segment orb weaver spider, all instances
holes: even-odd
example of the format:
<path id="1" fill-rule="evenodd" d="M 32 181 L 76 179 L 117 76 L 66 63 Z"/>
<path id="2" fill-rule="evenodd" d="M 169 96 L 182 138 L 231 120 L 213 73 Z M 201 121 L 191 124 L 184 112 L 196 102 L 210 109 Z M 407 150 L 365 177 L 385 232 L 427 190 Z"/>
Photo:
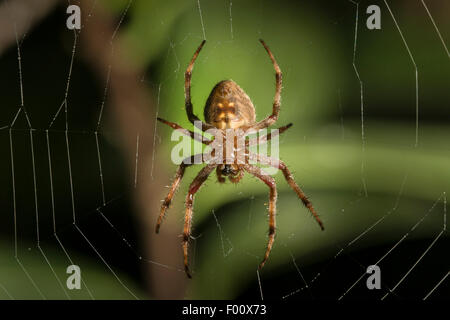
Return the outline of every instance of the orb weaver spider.
<path id="1" fill-rule="evenodd" d="M 193 106 L 191 102 L 191 80 L 194 64 L 206 40 L 203 40 L 195 52 L 185 72 L 185 106 L 188 119 L 193 124 L 200 123 L 202 132 L 213 129 L 220 134 L 224 130 L 245 130 L 249 132 L 255 132 L 273 125 L 277 121 L 280 108 L 280 101 L 282 85 L 282 73 L 271 51 L 264 41 L 260 39 L 271 60 L 276 73 L 276 87 L 273 105 L 272 114 L 260 122 L 255 122 L 255 109 L 252 102 L 246 93 L 233 80 L 225 80 L 218 83 L 212 90 L 206 102 L 204 110 L 205 122 L 201 121 L 193 112 Z M 282 171 L 287 182 L 304 204 L 310 211 L 322 230 L 324 230 L 323 224 L 308 198 L 297 184 L 287 166 L 280 160 L 273 161 L 270 157 L 250 152 L 248 147 L 270 140 L 275 134 L 268 134 L 257 139 L 253 138 L 246 141 L 245 149 L 246 159 L 245 163 L 227 163 L 222 155 L 222 162 L 207 163 L 196 176 L 190 185 L 185 203 L 185 218 L 182 242 L 185 274 L 191 279 L 188 263 L 188 248 L 192 224 L 194 196 L 215 168 L 219 183 L 224 183 L 226 175 L 232 183 L 238 183 L 243 177 L 245 171 L 259 179 L 269 187 L 269 228 L 267 248 L 263 259 L 259 266 L 259 270 L 263 267 L 269 256 L 274 242 L 276 225 L 276 208 L 277 192 L 275 180 L 261 168 L 247 162 L 249 158 L 257 159 L 259 163 L 274 167 Z M 162 204 L 156 226 L 156 233 L 159 233 L 161 223 L 181 182 L 186 168 L 192 165 L 198 157 L 205 154 L 199 154 L 186 158 L 179 166 L 168 194 Z M 204 136 L 185 129 L 178 124 L 157 118 L 161 122 L 189 136 L 195 140 L 207 145 L 214 142 Z M 289 128 L 291 124 L 278 128 L 277 134 L 281 134 Z M 231 147 L 235 151 L 234 140 Z"/>

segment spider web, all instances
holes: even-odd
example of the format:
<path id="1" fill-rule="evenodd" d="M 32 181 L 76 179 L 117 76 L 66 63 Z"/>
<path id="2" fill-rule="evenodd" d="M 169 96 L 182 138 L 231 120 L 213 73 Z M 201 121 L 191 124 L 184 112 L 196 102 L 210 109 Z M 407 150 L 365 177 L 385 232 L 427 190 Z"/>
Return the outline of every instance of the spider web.
<path id="1" fill-rule="evenodd" d="M 335 137 L 334 141 L 353 146 L 359 151 L 345 158 L 359 159 L 349 172 L 360 184 L 349 192 L 325 191 L 330 170 L 339 170 L 339 166 L 319 173 L 303 161 L 297 168 L 297 179 L 314 174 L 316 192 L 304 186 L 322 212 L 327 231 L 323 235 L 308 217 L 289 220 L 288 215 L 297 214 L 298 199 L 281 188 L 278 203 L 278 236 L 268 265 L 261 271 L 256 270 L 264 250 L 267 221 L 260 216 L 267 202 L 265 190 L 226 186 L 227 199 L 219 198 L 221 186 L 210 181 L 202 191 L 221 201 L 212 205 L 199 193 L 195 210 L 205 207 L 208 214 L 196 218 L 191 254 L 191 267 L 196 273 L 184 295 L 195 298 L 230 298 L 230 292 L 202 291 L 203 283 L 210 281 L 219 284 L 236 260 L 255 267 L 250 274 L 240 275 L 248 287 L 232 294 L 261 299 L 277 299 L 316 298 L 351 299 L 368 290 L 365 285 L 368 265 L 378 265 L 382 271 L 382 288 L 369 296 L 374 299 L 412 297 L 416 299 L 448 298 L 449 259 L 445 256 L 448 246 L 446 183 L 440 183 L 421 198 L 412 186 L 422 176 L 415 174 L 419 166 L 392 152 L 387 154 L 382 166 L 396 161 L 403 166 L 384 190 L 374 186 L 374 149 L 379 147 L 400 148 L 409 155 L 436 149 L 448 152 L 448 147 L 433 142 L 434 133 L 420 117 L 427 106 L 422 74 L 430 67 L 417 52 L 419 41 L 404 23 L 413 9 L 428 25 L 427 36 L 433 39 L 433 49 L 439 48 L 447 77 L 450 57 L 441 21 L 435 18 L 439 8 L 423 0 L 403 8 L 385 0 L 378 3 L 382 13 L 382 31 L 368 31 L 365 27 L 367 2 L 342 1 L 333 6 L 344 8 L 342 15 L 324 15 L 325 22 L 318 24 L 331 33 L 338 27 L 346 36 L 347 52 L 337 59 L 341 72 L 332 85 L 321 87 L 330 102 L 337 107 L 331 120 L 314 122 L 314 117 L 306 111 L 295 114 L 316 123 L 321 128 L 314 131 L 298 130 L 295 138 L 280 137 L 281 146 L 296 142 L 293 152 L 317 153 L 310 160 L 328 162 L 319 156 L 320 140 Z M 197 62 L 192 90 L 203 87 L 195 82 L 203 79 L 210 88 L 216 79 L 207 79 L 207 69 L 218 56 L 231 71 L 225 76 L 241 76 L 245 71 L 232 70 L 233 62 L 250 55 L 267 67 L 268 61 L 256 43 L 245 43 L 246 31 L 256 37 L 274 37 L 266 20 L 273 7 L 266 1 L 252 1 L 253 8 L 231 0 L 225 0 L 220 8 L 200 0 L 194 0 L 182 15 L 179 28 L 190 21 L 197 22 L 196 28 L 172 34 L 164 40 L 166 51 L 161 53 L 160 66 L 151 68 L 135 82 L 149 86 L 155 99 L 150 164 L 142 165 L 142 133 L 137 131 L 133 137 L 134 168 L 128 171 L 120 159 L 122 150 L 114 143 L 120 131 L 105 122 L 113 113 L 109 104 L 111 97 L 111 70 L 117 66 L 109 64 L 98 93 L 79 99 L 84 94 L 75 88 L 82 81 L 87 81 L 85 67 L 79 60 L 84 29 L 64 32 L 71 33 L 70 42 L 62 44 L 70 54 L 57 57 L 63 71 L 47 75 L 52 83 L 59 82 L 59 86 L 52 88 L 30 80 L 32 73 L 42 73 L 45 69 L 34 61 L 33 30 L 19 34 L 16 9 L 9 0 L 1 4 L 8 14 L 10 30 L 14 36 L 14 52 L 7 53 L 17 60 L 2 76 L 15 81 L 16 92 L 4 92 L 7 108 L 1 111 L 0 148 L 4 155 L 2 163 L 2 250 L 7 258 L 0 274 L 0 296 L 6 299 L 146 298 L 144 275 L 135 276 L 150 265 L 176 275 L 184 273 L 180 264 L 168 264 L 165 259 L 147 254 L 136 233 L 139 218 L 121 217 L 116 212 L 133 212 L 133 198 L 142 179 L 149 179 L 161 188 L 169 182 L 159 181 L 159 165 L 170 156 L 169 132 L 157 124 L 156 116 L 167 118 L 184 111 L 179 107 L 169 110 L 174 103 L 182 103 L 183 73 L 193 47 L 203 39 L 208 41 Z M 393 92 L 409 89 L 407 101 L 399 101 L 413 111 L 408 113 L 407 138 L 397 140 L 390 134 L 376 134 L 382 127 L 368 121 L 378 101 L 376 83 L 366 67 L 370 32 L 388 32 L 395 35 L 392 48 L 383 48 L 398 55 L 406 84 L 399 80 Z M 277 47 L 283 37 L 271 45 L 284 72 L 284 100 L 289 101 L 300 84 L 294 83 L 297 61 L 282 63 L 283 53 Z M 118 14 L 115 28 L 110 37 L 112 56 L 117 36 L 126 26 L 130 11 L 139 4 L 129 0 Z M 66 285 L 66 266 L 80 264 L 83 274 L 81 291 L 69 290 Z M 260 117 L 265 111 L 272 92 L 262 93 L 247 83 Z M 36 90 L 51 98 L 53 106 L 43 112 L 37 111 Z M 173 223 L 182 228 L 181 200 L 169 213 L 167 224 Z M 97 18 L 98 2 L 88 1 L 89 14 L 85 23 Z M 171 18 L 163 6 L 156 8 L 160 25 L 166 24 Z M 330 231 L 339 219 L 349 225 L 345 235 Z M 299 244 L 321 238 L 320 245 L 308 251 L 299 250 Z M 195 172 L 188 172 L 178 196 L 182 198 Z M 245 13 L 251 9 L 257 13 L 253 24 L 243 24 Z M 300 7 L 316 15 L 319 6 L 333 12 L 327 4 Z M 303 34 L 306 50 L 313 47 L 314 36 L 308 38 Z M 222 17 L 223 29 L 217 31 L 217 11 Z M 197 113 L 202 100 L 193 93 Z M 356 223 L 351 220 L 358 214 L 368 216 Z M 109 287 L 105 289 L 97 280 L 100 274 Z M 233 221 L 239 219 L 241 230 L 237 234 Z M 260 243 L 254 248 L 243 235 Z M 309 101 L 310 107 L 320 107 L 319 103 Z M 380 115 L 388 120 L 390 112 Z M 230 51 L 229 46 L 242 48 Z M 281 156 L 288 156 L 281 147 Z M 225 265 L 224 272 L 216 266 Z M 279 187 L 285 182 L 277 180 Z M 4 78 L 1 85 L 7 88 Z"/>

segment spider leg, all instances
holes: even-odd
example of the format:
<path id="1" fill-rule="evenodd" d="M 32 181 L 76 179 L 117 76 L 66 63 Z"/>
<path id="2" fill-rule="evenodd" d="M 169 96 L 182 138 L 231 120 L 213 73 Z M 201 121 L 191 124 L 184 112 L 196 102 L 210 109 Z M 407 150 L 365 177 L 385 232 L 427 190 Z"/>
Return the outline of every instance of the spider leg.
<path id="1" fill-rule="evenodd" d="M 269 133 L 258 138 L 258 137 L 253 138 L 249 140 L 249 145 L 247 146 L 253 146 L 255 145 L 264 143 L 270 140 L 274 137 L 278 135 L 280 135 L 292 126 L 292 123 L 290 123 L 286 125 L 278 128 L 276 129 L 278 130 L 273 133 Z"/>
<path id="2" fill-rule="evenodd" d="M 192 71 L 196 60 L 202 48 L 206 41 L 207 40 L 203 40 L 200 45 L 195 52 L 185 72 L 185 105 L 186 111 L 188 118 L 191 123 L 195 124 L 195 122 L 201 122 L 202 126 L 202 131 L 204 131 L 214 127 L 201 121 L 193 112 L 193 106 L 191 100 L 191 83 Z"/>
<path id="3" fill-rule="evenodd" d="M 177 124 L 163 119 L 158 117 L 157 120 L 169 126 L 173 129 L 179 131 L 187 136 L 189 136 L 193 139 L 204 144 L 209 145 L 213 141 L 199 134 L 186 129 Z"/>
<path id="4" fill-rule="evenodd" d="M 324 226 L 322 221 L 309 200 L 305 194 L 295 181 L 292 174 L 288 168 L 283 161 L 274 159 L 270 157 L 261 154 L 255 155 L 257 154 L 250 153 L 250 157 L 256 157 L 260 163 L 274 167 L 279 169 L 282 171 L 285 178 L 290 187 L 294 190 L 303 203 L 308 209 L 311 213 L 322 230 L 324 230 Z"/>
<path id="5" fill-rule="evenodd" d="M 271 176 L 265 172 L 261 168 L 251 165 L 247 164 L 243 166 L 245 170 L 262 181 L 270 188 L 269 199 L 269 238 L 266 251 L 263 259 L 259 266 L 259 270 L 263 267 L 267 260 L 270 254 L 274 241 L 275 237 L 276 219 L 275 217 L 276 213 L 276 208 L 277 192 L 275 180 Z"/>
<path id="6" fill-rule="evenodd" d="M 276 80 L 276 89 L 273 103 L 273 107 L 272 114 L 263 120 L 255 124 L 253 128 L 257 130 L 265 128 L 273 124 L 277 121 L 280 108 L 280 104 L 282 85 L 282 73 L 272 53 L 269 48 L 264 41 L 260 39 L 261 44 L 263 45 L 267 52 L 273 64 L 275 70 Z"/>
<path id="7" fill-rule="evenodd" d="M 217 164 L 209 164 L 202 168 L 202 169 L 194 179 L 191 184 L 187 195 L 185 204 L 186 208 L 185 215 L 185 222 L 184 227 L 182 244 L 184 257 L 184 266 L 186 274 L 188 278 L 192 277 L 189 270 L 188 263 L 188 248 L 191 231 L 193 212 L 193 204 L 195 195 L 202 185 L 207 179 L 210 173 L 216 168 Z"/>
<path id="8" fill-rule="evenodd" d="M 174 180 L 166 197 L 161 206 L 160 213 L 157 222 L 155 230 L 156 233 L 159 233 L 160 227 L 166 212 L 170 205 L 172 200 L 180 184 L 185 172 L 186 168 L 194 164 L 196 159 L 203 154 L 197 154 L 199 155 L 194 155 L 187 158 L 183 160 L 179 166 L 175 176 Z"/>

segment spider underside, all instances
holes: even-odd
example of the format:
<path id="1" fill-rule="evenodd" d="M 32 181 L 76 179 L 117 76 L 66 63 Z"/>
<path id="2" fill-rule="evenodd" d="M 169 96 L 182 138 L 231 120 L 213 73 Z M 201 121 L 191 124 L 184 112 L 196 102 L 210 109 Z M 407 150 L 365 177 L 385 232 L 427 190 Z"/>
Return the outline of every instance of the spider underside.
<path id="1" fill-rule="evenodd" d="M 273 104 L 272 114 L 261 121 L 255 123 L 255 109 L 252 102 L 246 93 L 233 80 L 225 80 L 218 83 L 213 89 L 207 100 L 204 110 L 205 122 L 201 121 L 193 112 L 193 107 L 191 101 L 191 78 L 194 64 L 205 42 L 204 39 L 195 52 L 185 73 L 185 106 L 188 118 L 191 123 L 201 123 L 201 128 L 203 132 L 209 129 L 226 130 L 226 129 L 256 131 L 269 127 L 277 121 L 280 108 L 280 101 L 282 85 L 282 73 L 272 53 L 263 40 L 259 40 L 266 50 L 273 64 L 276 77 L 276 89 Z M 215 170 L 219 182 L 224 183 L 227 177 L 233 183 L 237 183 L 243 178 L 245 171 L 264 182 L 269 188 L 269 227 L 267 248 L 263 259 L 259 266 L 261 270 L 268 258 L 274 242 L 276 226 L 276 210 L 277 190 L 275 180 L 261 168 L 249 163 L 250 158 L 258 161 L 258 163 L 274 167 L 282 171 L 287 182 L 308 209 L 323 230 L 323 225 L 311 203 L 295 181 L 287 166 L 280 160 L 276 160 L 264 155 L 250 152 L 249 147 L 271 139 L 274 135 L 268 134 L 258 139 L 249 139 L 245 145 L 245 159 L 244 163 L 239 162 L 229 163 L 225 161 L 208 163 L 200 171 L 191 183 L 188 192 L 185 202 L 185 219 L 182 240 L 182 244 L 184 260 L 184 268 L 187 276 L 191 278 L 188 262 L 188 248 L 192 224 L 194 196 L 211 173 Z M 179 166 L 168 194 L 162 204 L 156 226 L 156 233 L 158 233 L 165 214 L 181 182 L 186 168 L 194 164 L 195 160 L 204 154 L 187 157 Z M 201 135 L 185 129 L 177 124 L 158 118 L 158 120 L 202 143 L 208 145 L 214 142 Z M 278 128 L 278 134 L 284 133 L 292 124 Z"/>

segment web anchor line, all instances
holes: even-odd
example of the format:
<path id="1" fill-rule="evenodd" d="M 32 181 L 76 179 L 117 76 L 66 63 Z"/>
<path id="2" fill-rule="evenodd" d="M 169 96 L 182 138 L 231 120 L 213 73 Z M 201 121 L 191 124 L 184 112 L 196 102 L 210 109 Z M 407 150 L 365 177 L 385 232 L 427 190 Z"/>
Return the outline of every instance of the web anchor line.
<path id="1" fill-rule="evenodd" d="M 353 69 L 359 83 L 360 89 L 360 110 L 361 132 L 361 157 L 362 157 L 360 170 L 361 174 L 361 180 L 363 191 L 366 198 L 368 195 L 367 186 L 365 174 L 365 157 L 366 141 L 364 121 L 364 87 L 358 69 L 356 65 L 356 57 L 358 37 L 359 15 L 359 3 L 349 0 L 352 3 L 356 6 L 354 36 L 352 63 Z"/>
<path id="2" fill-rule="evenodd" d="M 3 290 L 10 300 L 15 300 L 15 299 L 10 293 L 4 286 L 4 285 L 0 283 L 0 288 Z"/>
<path id="3" fill-rule="evenodd" d="M 218 227 L 219 233 L 223 257 L 225 258 L 233 251 L 233 247 L 230 240 L 227 237 L 226 239 L 229 244 L 230 248 L 229 247 L 228 251 L 225 251 L 224 234 L 224 233 L 217 217 L 213 208 L 212 213 L 216 223 L 217 229 Z"/>
<path id="4" fill-rule="evenodd" d="M 205 27 L 204 25 L 202 12 L 200 4 L 200 0 L 197 0 L 197 5 L 199 13 L 201 25 L 202 30 L 203 34 L 203 39 L 206 40 L 206 36 Z"/>
<path id="5" fill-rule="evenodd" d="M 432 242 L 422 254 L 411 267 L 402 278 L 398 281 L 396 285 L 385 294 L 381 299 L 382 300 L 383 300 L 390 295 L 389 294 L 393 292 L 406 278 L 413 270 L 417 265 L 424 257 L 442 235 L 444 232 L 444 230 L 441 230 L 439 234 L 436 236 Z"/>
<path id="6" fill-rule="evenodd" d="M 432 294 L 446 279 L 450 274 L 450 271 L 445 274 L 445 275 L 432 289 L 423 299 L 423 300 L 427 300 Z"/>
<path id="7" fill-rule="evenodd" d="M 153 173 L 154 171 L 155 158 L 156 150 L 156 146 L 157 130 L 159 110 L 160 102 L 161 84 L 159 84 L 158 89 L 157 101 L 156 114 L 154 122 L 153 142 L 152 151 L 152 153 L 151 170 L 150 175 L 153 181 L 154 179 Z M 137 139 L 136 154 L 136 167 L 135 184 L 136 186 L 137 178 L 137 162 L 139 142 L 139 134 Z"/>
<path id="8" fill-rule="evenodd" d="M 290 256 L 293 264 L 297 272 L 301 278 L 305 285 L 303 288 L 307 289 L 311 298 L 313 299 L 314 298 L 311 291 L 309 286 L 308 283 L 300 270 L 300 269 L 298 266 L 294 256 L 293 255 L 291 251 L 289 251 Z"/>
<path id="9" fill-rule="evenodd" d="M 82 231 L 75 223 L 74 225 L 76 229 L 81 235 L 89 245 L 91 248 L 105 265 L 113 275 L 116 279 L 122 286 L 125 290 L 137 300 L 139 300 L 139 299 L 123 282 L 113 270 L 103 257 L 91 242 Z"/>
<path id="10" fill-rule="evenodd" d="M 11 169 L 12 186 L 13 196 L 13 207 L 14 229 L 14 258 L 17 263 L 20 267 L 32 285 L 38 293 L 42 299 L 46 299 L 45 297 L 27 270 L 23 265 L 18 255 L 18 247 L 17 224 L 17 212 L 16 193 L 15 176 L 14 157 L 11 128 L 10 127 L 9 134 L 10 149 Z"/>
<path id="11" fill-rule="evenodd" d="M 144 258 L 136 249 L 131 243 L 106 216 L 101 209 L 104 208 L 109 203 L 106 203 L 106 205 L 96 208 L 95 212 L 96 211 L 114 231 L 116 234 L 122 241 L 133 253 L 139 261 L 146 263 L 151 264 L 171 270 L 177 271 L 180 272 L 184 272 L 184 269 L 179 268 L 161 263 L 148 259 Z"/>
<path id="12" fill-rule="evenodd" d="M 99 170 L 99 174 L 101 186 L 102 202 L 103 205 L 107 204 L 106 203 L 105 193 L 104 180 L 102 165 L 101 153 L 100 152 L 98 136 L 98 132 L 96 130 L 95 133 L 95 137 L 97 153 L 98 164 Z"/>
<path id="13" fill-rule="evenodd" d="M 264 300 L 263 292 L 261 282 L 259 270 L 259 268 L 256 270 L 258 283 L 260 292 L 260 296 L 262 301 Z"/>

